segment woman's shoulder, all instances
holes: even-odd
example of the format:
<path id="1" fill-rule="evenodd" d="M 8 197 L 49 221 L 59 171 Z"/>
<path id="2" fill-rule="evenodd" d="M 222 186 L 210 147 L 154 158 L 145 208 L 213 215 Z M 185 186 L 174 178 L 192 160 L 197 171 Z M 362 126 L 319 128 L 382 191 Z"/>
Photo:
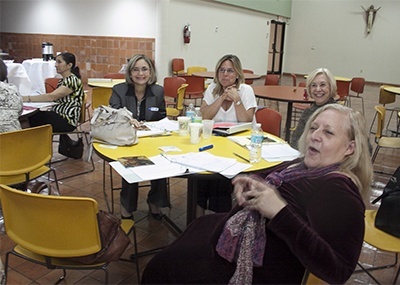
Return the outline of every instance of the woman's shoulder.
<path id="1" fill-rule="evenodd" d="M 152 93 L 157 96 L 158 95 L 162 95 L 163 97 L 164 93 L 164 89 L 161 85 L 157 84 L 152 84 L 148 86 Z"/>
<path id="2" fill-rule="evenodd" d="M 246 91 L 252 91 L 253 93 L 253 89 L 250 85 L 243 83 L 241 85 L 240 83 L 239 89 L 242 90 L 242 89 Z"/>

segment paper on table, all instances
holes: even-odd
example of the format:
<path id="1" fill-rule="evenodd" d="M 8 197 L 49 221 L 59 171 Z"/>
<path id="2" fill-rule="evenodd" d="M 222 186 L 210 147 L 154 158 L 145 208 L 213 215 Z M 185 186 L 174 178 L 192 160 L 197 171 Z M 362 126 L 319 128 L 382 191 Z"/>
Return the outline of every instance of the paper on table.
<path id="1" fill-rule="evenodd" d="M 141 130 L 137 131 L 137 133 L 138 137 L 155 136 L 165 135 L 169 135 L 171 131 L 178 131 L 179 127 L 177 122 L 176 121 L 172 121 L 167 118 L 158 121 L 146 122 L 145 125 L 151 130 Z"/>
<path id="2" fill-rule="evenodd" d="M 24 102 L 23 105 L 24 107 L 33 108 L 39 108 L 37 109 L 45 108 L 58 104 L 54 102 Z"/>
<path id="3" fill-rule="evenodd" d="M 243 171 L 251 167 L 253 165 L 244 163 L 237 162 L 230 167 L 219 173 L 222 175 L 230 179 L 232 178 Z"/>
<path id="4" fill-rule="evenodd" d="M 283 161 L 289 161 L 294 159 L 300 156 L 301 154 L 300 152 L 293 148 L 288 144 L 284 143 L 286 144 L 271 144 L 263 145 L 262 148 L 262 158 L 270 162 Z"/>
<path id="5" fill-rule="evenodd" d="M 122 165 L 119 161 L 110 162 L 110 165 L 129 183 L 135 183 L 139 182 L 171 177 L 178 176 L 186 174 L 195 173 L 202 170 L 197 169 L 189 168 L 179 164 L 174 163 L 168 160 L 160 155 L 156 155 L 158 156 L 149 157 L 150 160 L 154 162 L 154 165 L 150 165 L 133 167 L 126 167 Z"/>
<path id="6" fill-rule="evenodd" d="M 236 163 L 237 163 L 236 159 L 232 158 L 227 158 L 216 156 L 207 152 L 200 152 L 196 153 L 193 152 L 180 155 L 170 155 L 166 156 L 171 161 L 182 165 L 204 170 L 220 173 L 227 169 Z"/>

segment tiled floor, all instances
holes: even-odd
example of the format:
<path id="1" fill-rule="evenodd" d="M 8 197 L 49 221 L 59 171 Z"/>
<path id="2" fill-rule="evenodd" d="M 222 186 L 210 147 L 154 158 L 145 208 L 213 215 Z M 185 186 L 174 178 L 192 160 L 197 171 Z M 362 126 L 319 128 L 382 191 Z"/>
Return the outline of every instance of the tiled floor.
<path id="1" fill-rule="evenodd" d="M 177 237 L 176 232 L 164 221 L 157 221 L 147 216 L 147 206 L 145 199 L 148 190 L 141 187 L 139 205 L 139 209 L 135 214 L 139 252 L 167 245 Z M 94 154 L 95 170 L 88 174 L 60 181 L 61 195 L 87 196 L 95 198 L 102 209 L 107 210 L 102 191 L 102 160 Z M 42 267 L 13 258 L 10 264 L 12 269 L 9 273 L 8 284 L 53 284 L 62 273 L 58 270 L 48 270 Z M 186 179 L 174 178 L 170 180 L 171 186 L 171 197 L 172 209 L 162 209 L 179 226 L 184 230 L 186 222 Z M 110 284 L 137 284 L 137 277 L 135 273 L 134 264 L 123 262 L 116 262 L 109 265 Z M 60 284 L 101 284 L 103 279 L 103 273 L 99 271 L 94 272 L 82 271 L 68 271 L 67 279 Z M 375 169 L 392 173 L 400 163 L 400 151 L 382 150 L 375 163 Z M 392 255 L 381 252 L 365 244 L 360 260 L 367 265 L 383 264 L 391 259 Z M 372 120 L 374 113 L 373 107 L 378 101 L 378 95 L 379 85 L 368 84 L 363 95 L 366 106 L 366 117 L 368 128 Z M 89 163 L 83 160 L 69 160 L 55 165 L 59 179 L 71 173 L 81 171 L 90 167 Z M 384 284 L 389 284 L 394 276 L 395 268 L 374 272 L 374 275 Z M 375 175 L 373 196 L 377 196 L 388 180 L 388 175 Z M 372 284 L 369 277 L 363 273 L 355 273 L 346 284 Z M 12 243 L 2 231 L 0 235 L 1 257 L 4 263 L 5 253 L 12 247 Z M 141 273 L 152 256 L 144 256 L 139 259 Z M 115 214 L 119 216 L 119 192 L 115 190 Z M 291 85 L 291 78 L 288 76 L 283 76 L 281 84 Z M 286 105 L 280 102 L 280 110 L 285 118 Z M 360 100 L 353 100 L 353 108 L 360 108 Z M 114 174 L 116 184 L 121 183 L 118 175 Z M 261 79 L 253 84 L 263 84 Z M 126 255 L 133 253 L 130 247 Z M 59 157 L 55 148 L 55 158 Z M 373 138 L 371 134 L 371 141 L 374 147 Z M 86 150 L 84 158 L 88 157 Z M 107 174 L 107 183 L 110 178 Z M 400 280 L 396 283 L 400 284 Z"/>

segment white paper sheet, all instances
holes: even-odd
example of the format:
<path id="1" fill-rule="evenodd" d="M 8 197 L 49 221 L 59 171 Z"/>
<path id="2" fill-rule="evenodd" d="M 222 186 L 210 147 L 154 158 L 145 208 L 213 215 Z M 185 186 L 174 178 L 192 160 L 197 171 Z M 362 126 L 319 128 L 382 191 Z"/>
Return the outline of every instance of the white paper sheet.
<path id="1" fill-rule="evenodd" d="M 293 148 L 288 144 L 274 144 L 270 143 L 262 146 L 262 158 L 270 162 L 283 161 L 289 161 L 294 159 L 300 156 L 301 154 L 300 152 Z"/>

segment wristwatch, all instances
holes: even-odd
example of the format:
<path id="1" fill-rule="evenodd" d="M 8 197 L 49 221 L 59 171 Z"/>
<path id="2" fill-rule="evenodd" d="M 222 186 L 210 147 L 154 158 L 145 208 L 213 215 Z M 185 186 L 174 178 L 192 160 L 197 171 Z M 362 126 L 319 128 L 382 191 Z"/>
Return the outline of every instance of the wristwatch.
<path id="1" fill-rule="evenodd" d="M 243 103 L 239 100 L 236 102 L 235 101 L 235 105 L 239 106 L 240 105 Z"/>

